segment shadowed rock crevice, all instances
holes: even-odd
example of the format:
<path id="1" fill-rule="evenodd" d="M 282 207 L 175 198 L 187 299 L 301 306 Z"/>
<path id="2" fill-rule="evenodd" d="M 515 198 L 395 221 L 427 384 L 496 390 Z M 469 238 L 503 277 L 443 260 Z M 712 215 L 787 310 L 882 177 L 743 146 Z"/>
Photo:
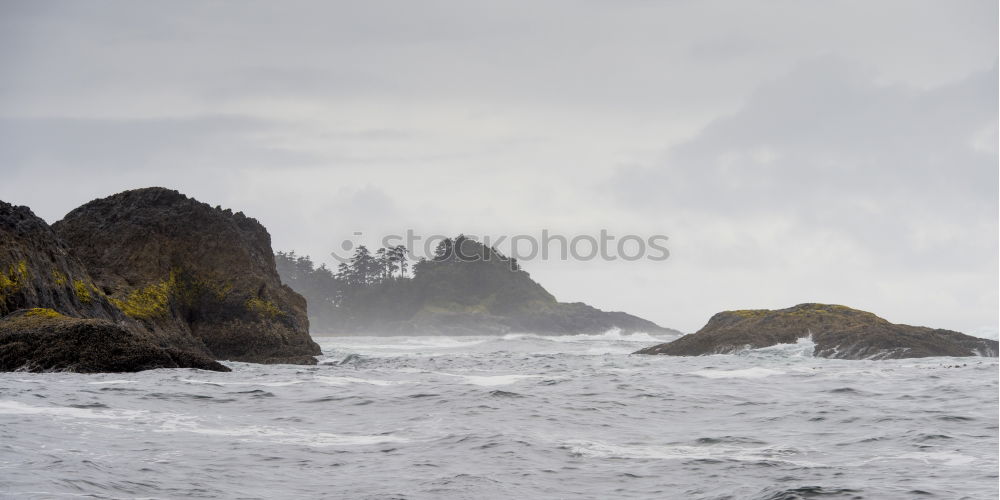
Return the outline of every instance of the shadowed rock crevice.
<path id="1" fill-rule="evenodd" d="M 815 344 L 814 356 L 844 359 L 890 359 L 938 356 L 983 356 L 996 357 L 998 353 L 998 341 L 977 338 L 953 331 L 892 323 L 871 313 L 839 305 L 813 304 L 801 304 L 790 308 L 779 310 L 742 310 L 721 312 L 713 316 L 702 329 L 671 342 L 640 350 L 636 354 L 660 354 L 686 356 L 735 353 L 743 350 L 797 342 L 800 338 L 811 337 Z"/>

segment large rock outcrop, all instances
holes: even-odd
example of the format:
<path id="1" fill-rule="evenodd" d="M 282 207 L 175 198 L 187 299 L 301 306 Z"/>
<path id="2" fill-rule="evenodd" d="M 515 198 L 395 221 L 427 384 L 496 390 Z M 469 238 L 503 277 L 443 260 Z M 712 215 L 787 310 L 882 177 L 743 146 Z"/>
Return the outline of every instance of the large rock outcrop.
<path id="1" fill-rule="evenodd" d="M 123 192 L 106 198 L 94 200 L 74 210 L 52 227 L 69 246 L 71 255 L 80 260 L 91 273 L 95 285 L 128 317 L 143 324 L 161 344 L 197 350 L 219 359 L 249 362 L 314 364 L 321 348 L 309 337 L 305 299 L 281 283 L 275 267 L 268 231 L 252 217 L 205 204 L 165 188 L 147 188 Z"/>
<path id="2" fill-rule="evenodd" d="M 0 371 L 22 370 L 31 371 L 63 370 L 89 372 L 110 371 L 133 371 L 152 368 L 186 367 L 225 371 L 229 369 L 196 350 L 162 346 L 150 338 L 141 325 L 129 319 L 103 294 L 82 264 L 71 255 L 66 245 L 45 222 L 28 209 L 0 201 L 0 332 Z"/>
<path id="3" fill-rule="evenodd" d="M 104 319 L 114 321 L 126 319 L 121 312 L 102 295 L 83 265 L 70 255 L 67 245 L 59 239 L 46 222 L 33 214 L 28 207 L 16 206 L 0 201 L 0 317 L 24 308 L 50 308 L 70 316 Z"/>
<path id="4" fill-rule="evenodd" d="M 998 353 L 998 341 L 977 338 L 953 331 L 892 323 L 871 313 L 839 305 L 813 304 L 801 304 L 790 308 L 778 310 L 742 310 L 721 312 L 713 316 L 701 330 L 670 342 L 640 350 L 636 354 L 659 354 L 683 356 L 736 353 L 744 350 L 793 343 L 804 337 L 811 337 L 815 345 L 814 355 L 820 357 L 846 359 L 891 359 L 939 356 L 983 356 L 996 357 Z"/>
<path id="5" fill-rule="evenodd" d="M 122 324 L 100 319 L 84 319 L 65 316 L 52 309 L 35 308 L 18 311 L 0 319 L 0 371 L 29 371 L 33 372 L 70 371 L 82 373 L 121 372 L 132 372 L 160 368 L 194 368 L 218 371 L 230 371 L 226 367 L 200 353 L 169 347 L 160 346 Z"/>

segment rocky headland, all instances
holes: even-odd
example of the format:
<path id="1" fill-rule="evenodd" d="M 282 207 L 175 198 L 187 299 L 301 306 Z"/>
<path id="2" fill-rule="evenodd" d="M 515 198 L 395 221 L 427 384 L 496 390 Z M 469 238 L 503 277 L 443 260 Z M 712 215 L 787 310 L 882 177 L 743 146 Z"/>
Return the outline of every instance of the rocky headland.
<path id="1" fill-rule="evenodd" d="M 0 370 L 106 372 L 183 367 L 228 371 L 218 360 L 270 363 L 315 364 L 320 348 L 309 336 L 305 299 L 280 282 L 274 263 L 269 234 L 255 219 L 205 204 L 168 189 L 148 188 L 124 192 L 85 204 L 51 227 L 26 208 L 0 203 Z"/>
<path id="2" fill-rule="evenodd" d="M 296 259 L 293 254 L 278 254 L 279 268 L 285 282 L 305 295 L 309 301 L 314 331 L 326 334 L 411 335 L 501 335 L 513 332 L 528 332 L 540 334 L 595 334 L 618 328 L 624 333 L 640 332 L 674 334 L 679 332 L 623 312 L 603 311 L 583 303 L 560 302 L 521 268 L 516 261 L 477 241 L 461 236 L 443 241 L 435 256 L 414 263 L 412 277 L 378 276 L 374 279 L 352 277 L 346 264 L 337 277 L 324 268 L 314 269 L 308 259 Z"/>
<path id="3" fill-rule="evenodd" d="M 128 317 L 97 286 L 85 267 L 71 255 L 67 246 L 46 223 L 27 208 L 0 202 L 0 370 L 105 372 L 132 371 L 163 367 L 185 367 L 224 371 L 229 370 L 201 351 L 156 342 L 138 322 Z"/>
<path id="4" fill-rule="evenodd" d="M 953 331 L 892 323 L 871 313 L 844 306 L 808 303 L 780 310 L 740 310 L 720 312 L 714 315 L 704 327 L 695 333 L 683 336 L 673 341 L 640 350 L 635 354 L 657 354 L 683 356 L 735 353 L 750 349 L 795 343 L 800 339 L 810 337 L 815 345 L 813 355 L 818 357 L 844 359 L 891 359 L 939 356 L 981 356 L 996 357 L 998 353 L 998 341 L 981 339 Z"/>
<path id="5" fill-rule="evenodd" d="M 68 246 L 72 255 L 91 271 L 96 287 L 127 315 L 143 324 L 160 342 L 201 351 L 217 359 L 261 363 L 315 364 L 321 348 L 310 338 L 305 299 L 281 283 L 275 267 L 269 233 L 256 219 L 206 204 L 172 190 L 160 188 L 135 189 L 90 202 L 70 212 L 52 227 Z"/>

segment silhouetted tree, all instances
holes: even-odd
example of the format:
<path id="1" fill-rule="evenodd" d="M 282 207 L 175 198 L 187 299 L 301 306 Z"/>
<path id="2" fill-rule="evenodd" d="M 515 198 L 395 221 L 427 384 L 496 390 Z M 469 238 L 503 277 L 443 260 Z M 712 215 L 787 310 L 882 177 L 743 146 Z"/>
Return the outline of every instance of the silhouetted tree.
<path id="1" fill-rule="evenodd" d="M 407 259 L 407 248 L 402 245 L 398 245 L 390 249 L 390 258 L 394 267 L 400 271 L 400 277 L 405 279 L 408 266 Z"/>

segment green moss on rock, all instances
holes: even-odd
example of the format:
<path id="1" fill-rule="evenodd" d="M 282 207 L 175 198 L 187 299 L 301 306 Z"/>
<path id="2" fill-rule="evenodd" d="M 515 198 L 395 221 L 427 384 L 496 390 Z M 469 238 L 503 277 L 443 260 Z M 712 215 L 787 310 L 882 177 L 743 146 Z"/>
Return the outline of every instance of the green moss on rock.
<path id="1" fill-rule="evenodd" d="M 88 304 L 92 301 L 92 297 L 91 293 L 90 288 L 85 281 L 76 278 L 73 282 L 73 287 L 77 298 L 81 303 Z"/>
<path id="2" fill-rule="evenodd" d="M 51 274 L 55 284 L 58 286 L 65 286 L 69 281 L 67 276 L 63 273 L 58 270 L 53 269 Z"/>
<path id="3" fill-rule="evenodd" d="M 172 292 L 176 287 L 177 282 L 175 273 L 171 273 L 170 278 L 164 281 L 133 290 L 123 299 L 111 298 L 110 300 L 128 316 L 137 319 L 150 319 L 164 316 L 168 312 Z"/>
<path id="4" fill-rule="evenodd" d="M 283 312 L 273 303 L 269 301 L 255 297 L 252 297 L 246 301 L 245 305 L 249 311 L 262 318 L 273 319 L 283 314 Z"/>
<path id="5" fill-rule="evenodd" d="M 56 311 L 52 309 L 48 308 L 32 308 L 25 311 L 25 317 L 61 318 L 63 315 Z"/>

